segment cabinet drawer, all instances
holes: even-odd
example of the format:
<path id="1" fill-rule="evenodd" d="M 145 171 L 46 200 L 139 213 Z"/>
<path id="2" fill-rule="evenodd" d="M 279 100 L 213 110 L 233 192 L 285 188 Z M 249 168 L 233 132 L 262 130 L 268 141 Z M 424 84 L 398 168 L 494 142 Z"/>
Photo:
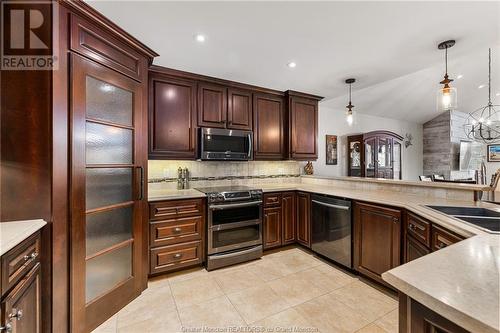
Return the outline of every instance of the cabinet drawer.
<path id="1" fill-rule="evenodd" d="M 436 251 L 460 241 L 464 239 L 442 228 L 433 225 L 432 230 L 432 245 L 431 247 L 433 251 Z"/>
<path id="2" fill-rule="evenodd" d="M 264 194 L 263 199 L 264 197 L 264 206 L 267 207 L 272 206 L 276 206 L 281 205 L 281 200 L 282 194 L 280 193 L 267 193 L 269 194 Z"/>
<path id="3" fill-rule="evenodd" d="M 2 274 L 1 289 L 2 295 L 10 289 L 28 272 L 40 261 L 40 232 L 37 232 L 8 252 L 1 257 L 1 266 Z"/>
<path id="4" fill-rule="evenodd" d="M 202 199 L 196 199 L 192 200 L 178 200 L 150 203 L 150 219 L 153 220 L 165 219 L 183 217 L 194 216 L 199 215 L 203 215 L 204 206 Z"/>
<path id="5" fill-rule="evenodd" d="M 71 21 L 70 46 L 71 49 L 119 72 L 140 81 L 142 74 L 141 70 L 147 66 L 145 58 L 133 49 L 109 32 L 76 15 L 71 15 Z"/>
<path id="6" fill-rule="evenodd" d="M 408 212 L 406 227 L 407 233 L 411 235 L 418 240 L 428 247 L 430 247 L 430 243 L 431 239 L 430 240 L 431 227 L 429 222 L 424 220 L 423 219 L 412 214 Z"/>
<path id="7" fill-rule="evenodd" d="M 189 241 L 201 240 L 201 234 L 203 226 L 203 216 L 196 216 L 194 217 L 190 217 L 168 220 L 163 220 L 155 221 L 150 223 L 150 246 L 153 247 L 160 246 Z"/>
<path id="8" fill-rule="evenodd" d="M 182 244 L 159 247 L 150 250 L 150 274 L 170 271 L 189 266 L 200 264 L 202 261 L 202 241 L 193 241 L 195 242 L 182 243 Z"/>

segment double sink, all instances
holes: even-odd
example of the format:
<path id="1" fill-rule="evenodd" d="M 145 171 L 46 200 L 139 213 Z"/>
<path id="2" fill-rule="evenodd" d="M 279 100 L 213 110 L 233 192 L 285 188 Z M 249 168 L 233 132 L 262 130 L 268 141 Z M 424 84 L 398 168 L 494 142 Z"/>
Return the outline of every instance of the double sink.
<path id="1" fill-rule="evenodd" d="M 480 228 L 491 232 L 500 233 L 500 212 L 495 211 L 490 209 L 478 207 L 467 207 L 445 206 L 439 206 L 427 205 L 426 207 L 433 209 L 442 213 L 446 215 L 451 216 L 458 219 L 466 222 Z"/>

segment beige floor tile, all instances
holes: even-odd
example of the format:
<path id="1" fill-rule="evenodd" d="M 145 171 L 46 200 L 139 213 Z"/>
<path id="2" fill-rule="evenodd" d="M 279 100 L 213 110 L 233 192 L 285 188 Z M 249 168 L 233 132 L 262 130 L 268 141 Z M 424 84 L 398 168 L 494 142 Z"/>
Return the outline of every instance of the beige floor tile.
<path id="1" fill-rule="evenodd" d="M 386 333 L 386 331 L 377 325 L 373 323 L 370 324 L 357 331 L 356 333 Z"/>
<path id="2" fill-rule="evenodd" d="M 382 328 L 388 333 L 397 333 L 398 331 L 398 324 L 399 316 L 398 309 L 395 309 L 377 320 L 375 323 L 376 324 Z"/>
<path id="3" fill-rule="evenodd" d="M 354 310 L 344 304 L 330 294 L 327 294 L 296 306 L 295 309 L 305 318 L 318 327 L 321 332 L 352 333 L 369 324 L 371 322 L 360 315 Z"/>
<path id="4" fill-rule="evenodd" d="M 151 278 L 148 280 L 148 290 L 151 289 L 153 289 L 167 287 L 169 286 L 169 279 L 168 275 L 164 276 L 160 276 Z"/>
<path id="5" fill-rule="evenodd" d="M 329 269 L 320 269 L 322 265 L 306 270 L 296 273 L 302 275 L 316 285 L 328 291 L 328 292 L 342 287 L 347 285 L 356 281 L 357 279 L 348 275 L 337 269 L 332 267 Z"/>
<path id="6" fill-rule="evenodd" d="M 230 326 L 246 326 L 244 321 L 235 308 L 230 302 L 226 296 L 222 296 L 205 302 L 180 309 L 178 310 L 183 327 L 188 330 L 207 329 L 215 332 Z"/>
<path id="7" fill-rule="evenodd" d="M 324 276 L 321 272 L 311 269 L 288 275 L 282 278 L 268 282 L 268 285 L 291 306 L 294 306 L 319 296 L 331 291 L 316 281 Z"/>
<path id="8" fill-rule="evenodd" d="M 223 292 L 227 294 L 243 290 L 249 288 L 254 287 L 264 282 L 258 275 L 254 273 L 250 270 L 244 268 L 240 268 L 240 269 L 229 271 L 215 276 L 215 279 L 221 288 Z"/>
<path id="9" fill-rule="evenodd" d="M 252 326 L 255 326 L 264 328 L 266 332 L 318 332 L 319 329 L 306 320 L 298 311 L 293 308 L 288 309 L 283 311 L 259 321 L 254 323 Z"/>
<path id="10" fill-rule="evenodd" d="M 213 277 L 200 277 L 178 282 L 171 284 L 172 295 L 173 295 L 177 308 L 180 308 L 200 303 L 223 295 L 222 291 Z"/>
<path id="11" fill-rule="evenodd" d="M 116 333 L 117 327 L 117 315 L 114 315 L 105 322 L 100 325 L 99 327 L 92 331 L 92 333 Z"/>
<path id="12" fill-rule="evenodd" d="M 291 273 L 291 272 L 286 266 L 286 265 L 280 262 L 279 258 L 263 258 L 257 262 L 253 265 L 247 268 L 247 270 L 258 275 L 261 280 L 265 281 L 269 281 L 283 277 Z"/>
<path id="13" fill-rule="evenodd" d="M 370 322 L 375 320 L 397 308 L 397 302 L 390 297 L 384 294 L 364 283 L 360 281 L 356 281 L 346 286 L 332 291 L 330 295 L 331 295 L 355 310 L 362 316 L 370 321 Z"/>
<path id="14" fill-rule="evenodd" d="M 172 273 L 166 276 L 170 284 L 189 280 L 195 278 L 204 277 L 208 276 L 208 271 L 203 267 L 198 267 L 190 269 Z"/>
<path id="15" fill-rule="evenodd" d="M 238 292 L 227 295 L 229 299 L 248 325 L 256 321 L 260 320 L 284 310 L 289 307 L 286 301 L 276 294 L 270 287 L 265 284 L 264 284 L 254 287 Z"/>
<path id="16" fill-rule="evenodd" d="M 293 251 L 277 258 L 287 269 L 289 273 L 293 273 L 317 266 L 323 263 L 320 260 L 313 256 L 305 252 L 299 250 L 297 251 Z"/>
<path id="17" fill-rule="evenodd" d="M 177 311 L 170 311 L 157 316 L 146 319 L 143 317 L 138 316 L 134 316 L 135 320 L 130 322 L 126 325 L 120 325 L 120 319 L 118 319 L 118 326 L 117 333 L 139 333 L 137 332 L 146 333 L 176 333 L 183 332 L 182 327 Z"/>

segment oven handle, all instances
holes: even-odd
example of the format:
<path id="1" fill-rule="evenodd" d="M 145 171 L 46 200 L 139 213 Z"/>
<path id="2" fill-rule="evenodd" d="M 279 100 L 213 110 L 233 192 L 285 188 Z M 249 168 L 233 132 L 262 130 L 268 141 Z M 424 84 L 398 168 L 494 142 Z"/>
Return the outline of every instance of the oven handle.
<path id="1" fill-rule="evenodd" d="M 226 258 L 230 257 L 239 256 L 244 254 L 251 253 L 255 251 L 258 251 L 261 246 L 260 244 L 259 246 L 255 246 L 251 248 L 235 252 L 233 252 L 225 254 L 216 254 L 214 257 L 218 259 L 222 258 Z"/>
<path id="2" fill-rule="evenodd" d="M 348 206 L 343 206 L 339 205 L 329 204 L 315 200 L 310 200 L 314 203 L 328 207 L 338 209 L 344 210 L 348 210 L 351 208 Z"/>
<path id="3" fill-rule="evenodd" d="M 228 204 L 214 205 L 210 205 L 209 208 L 211 210 L 220 210 L 233 208 L 244 207 L 253 206 L 262 204 L 262 200 L 258 200 L 258 201 L 249 202 L 245 203 L 236 203 Z"/>
<path id="4" fill-rule="evenodd" d="M 260 219 L 255 219 L 257 220 L 253 220 L 240 222 L 229 223 L 221 225 L 212 226 L 209 228 L 213 231 L 218 231 L 232 229 L 249 226 L 262 224 Z"/>
<path id="5" fill-rule="evenodd" d="M 252 148 L 252 137 L 251 133 L 248 133 L 248 137 L 249 143 L 248 153 L 247 156 L 249 160 L 251 158 Z"/>

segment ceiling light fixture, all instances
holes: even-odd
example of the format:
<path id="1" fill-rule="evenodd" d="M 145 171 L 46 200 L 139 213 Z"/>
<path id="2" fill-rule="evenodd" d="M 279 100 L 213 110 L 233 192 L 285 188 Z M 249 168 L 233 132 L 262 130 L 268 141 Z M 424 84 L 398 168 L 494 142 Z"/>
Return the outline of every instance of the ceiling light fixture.
<path id="1" fill-rule="evenodd" d="M 345 83 L 349 85 L 349 102 L 347 106 L 345 107 L 347 108 L 346 115 L 346 120 L 349 126 L 353 126 L 352 125 L 354 121 L 353 111 L 352 109 L 354 106 L 351 101 L 351 93 L 352 83 L 356 82 L 354 78 L 350 78 L 345 80 Z"/>
<path id="2" fill-rule="evenodd" d="M 294 62 L 290 62 L 286 65 L 290 68 L 294 68 L 298 65 Z"/>
<path id="3" fill-rule="evenodd" d="M 438 111 L 445 111 L 449 110 L 456 109 L 457 105 L 457 93 L 456 88 L 452 87 L 451 88 L 449 84 L 454 80 L 449 78 L 448 73 L 448 49 L 455 45 L 455 40 L 448 40 L 438 44 L 438 49 L 442 50 L 443 48 L 445 51 L 445 72 L 444 79 L 439 83 L 444 85 L 438 90 L 437 99 L 437 107 Z"/>
<path id="4" fill-rule="evenodd" d="M 205 42 L 206 38 L 203 34 L 197 34 L 196 36 L 195 34 L 195 39 L 196 41 L 201 43 Z"/>
<path id="5" fill-rule="evenodd" d="M 489 50 L 488 77 L 488 103 L 484 106 L 470 113 L 466 121 L 465 130 L 468 138 L 475 141 L 489 144 L 500 142 L 500 105 L 493 105 L 491 98 L 491 47 Z"/>

